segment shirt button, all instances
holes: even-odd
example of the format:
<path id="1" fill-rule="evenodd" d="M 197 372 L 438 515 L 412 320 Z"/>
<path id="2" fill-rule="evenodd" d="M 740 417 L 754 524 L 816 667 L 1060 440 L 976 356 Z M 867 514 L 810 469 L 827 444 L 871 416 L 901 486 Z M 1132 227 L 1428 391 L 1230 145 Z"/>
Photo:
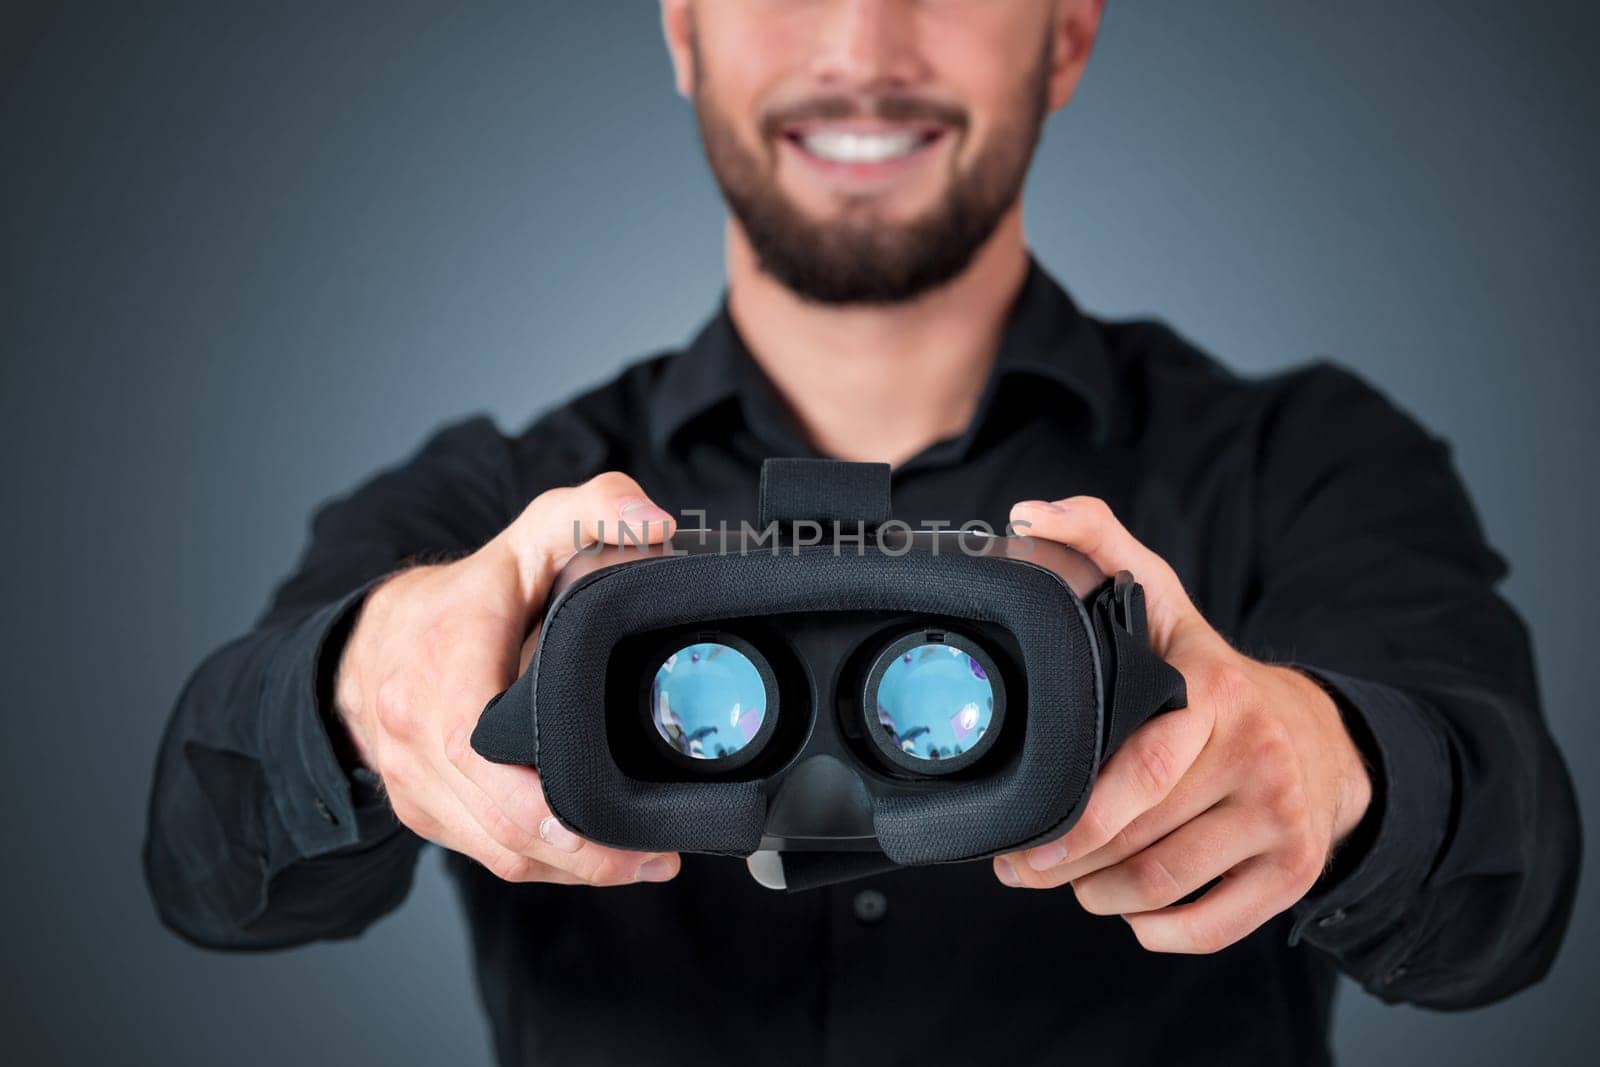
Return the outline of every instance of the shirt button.
<path id="1" fill-rule="evenodd" d="M 1409 969 L 1406 965 L 1402 964 L 1396 966 L 1387 972 L 1384 976 L 1385 983 L 1394 983 L 1405 977 Z"/>
<path id="2" fill-rule="evenodd" d="M 887 909 L 887 900 L 883 893 L 874 889 L 868 889 L 856 894 L 852 907 L 856 919 L 863 924 L 874 924 L 883 919 Z"/>
<path id="3" fill-rule="evenodd" d="M 336 816 L 320 796 L 315 799 L 315 807 L 320 816 L 327 822 L 333 825 L 337 825 L 338 821 Z"/>
<path id="4" fill-rule="evenodd" d="M 1318 919 L 1316 924 L 1320 928 L 1327 928 L 1335 926 L 1343 922 L 1346 917 L 1346 912 L 1342 909 L 1337 909 L 1332 912 Z"/>

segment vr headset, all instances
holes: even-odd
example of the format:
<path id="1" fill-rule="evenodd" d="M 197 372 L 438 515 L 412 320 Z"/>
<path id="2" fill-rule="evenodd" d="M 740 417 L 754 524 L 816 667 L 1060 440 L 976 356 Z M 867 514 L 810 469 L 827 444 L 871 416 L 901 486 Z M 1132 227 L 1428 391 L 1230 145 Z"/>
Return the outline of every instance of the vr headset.
<path id="1" fill-rule="evenodd" d="M 891 520 L 888 465 L 774 458 L 762 469 L 758 526 L 736 530 L 679 530 L 664 544 L 604 546 L 575 555 L 552 588 L 534 656 L 523 676 L 485 708 L 471 742 L 487 760 L 537 767 L 551 811 L 578 835 L 617 848 L 746 856 L 753 877 L 767 887 L 798 890 L 906 866 L 974 860 L 1031 846 L 1063 834 L 1080 815 L 1102 762 L 1149 716 L 1186 705 L 1184 679 L 1148 647 L 1142 589 L 1126 571 L 1108 578 L 1076 551 L 1039 538 L 916 528 Z"/>

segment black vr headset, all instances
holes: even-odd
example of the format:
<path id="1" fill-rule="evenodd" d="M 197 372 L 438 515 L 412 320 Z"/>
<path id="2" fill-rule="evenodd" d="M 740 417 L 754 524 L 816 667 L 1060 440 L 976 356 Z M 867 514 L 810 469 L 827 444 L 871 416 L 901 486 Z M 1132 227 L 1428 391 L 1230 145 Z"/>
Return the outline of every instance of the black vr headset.
<path id="1" fill-rule="evenodd" d="M 910 865 L 974 860 L 1031 846 L 1063 834 L 1080 815 L 1102 761 L 1149 716 L 1186 705 L 1184 679 L 1148 648 L 1142 589 L 1126 571 L 1108 578 L 1077 552 L 1041 538 L 916 529 L 890 519 L 888 465 L 770 459 L 763 467 L 757 528 L 677 531 L 666 544 L 606 546 L 576 555 L 552 588 L 534 658 L 524 674 L 485 708 L 471 742 L 489 760 L 537 767 L 551 811 L 581 837 L 628 850 L 693 852 L 748 857 L 751 874 L 764 886 L 797 890 Z"/>

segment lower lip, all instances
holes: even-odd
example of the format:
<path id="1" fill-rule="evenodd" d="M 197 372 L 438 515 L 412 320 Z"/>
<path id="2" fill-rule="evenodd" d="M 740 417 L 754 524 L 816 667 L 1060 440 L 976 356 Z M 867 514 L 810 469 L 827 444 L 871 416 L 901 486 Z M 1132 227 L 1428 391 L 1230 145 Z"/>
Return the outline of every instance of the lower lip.
<path id="1" fill-rule="evenodd" d="M 783 147 L 811 169 L 836 181 L 853 184 L 874 184 L 894 179 L 917 167 L 931 157 L 935 148 L 945 140 L 947 134 L 940 132 L 922 142 L 917 148 L 907 154 L 879 161 L 831 161 L 812 154 L 795 138 L 786 135 L 781 139 Z"/>

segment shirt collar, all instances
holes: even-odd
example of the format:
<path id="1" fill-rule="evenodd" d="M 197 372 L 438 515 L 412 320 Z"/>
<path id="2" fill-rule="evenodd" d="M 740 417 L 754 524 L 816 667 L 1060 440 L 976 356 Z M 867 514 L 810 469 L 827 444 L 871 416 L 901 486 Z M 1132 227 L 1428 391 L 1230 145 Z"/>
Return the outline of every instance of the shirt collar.
<path id="1" fill-rule="evenodd" d="M 996 359 L 969 428 L 961 436 L 934 447 L 957 446 L 963 453 L 994 412 L 1002 386 L 1020 378 L 1056 386 L 1080 402 L 1092 440 L 1103 441 L 1114 417 L 1115 381 L 1111 359 L 1097 325 L 1081 313 L 1063 288 L 1033 259 L 1029 271 L 1007 317 Z M 685 350 L 668 361 L 651 399 L 649 421 L 653 447 L 663 454 L 680 433 L 686 433 L 715 413 L 741 412 L 747 425 L 788 455 L 811 455 L 772 386 L 749 353 L 729 316 L 725 295 L 718 309 Z"/>

